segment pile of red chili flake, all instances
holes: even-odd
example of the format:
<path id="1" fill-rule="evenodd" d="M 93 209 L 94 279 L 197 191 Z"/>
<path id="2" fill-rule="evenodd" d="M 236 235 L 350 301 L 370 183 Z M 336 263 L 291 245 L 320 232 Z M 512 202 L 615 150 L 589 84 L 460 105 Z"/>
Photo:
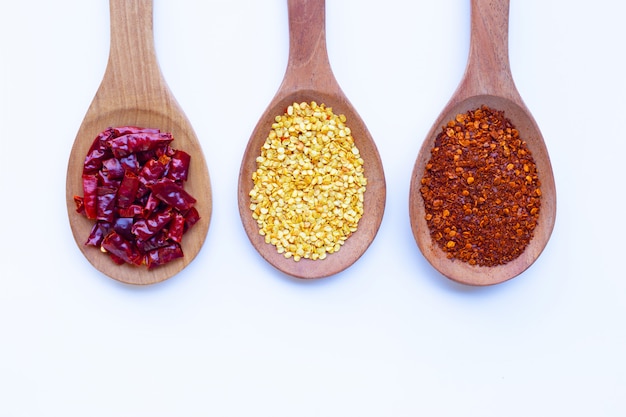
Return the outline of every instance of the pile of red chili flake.
<path id="1" fill-rule="evenodd" d="M 180 150 L 173 149 L 170 145 L 174 138 L 171 133 L 164 133 L 157 129 L 142 128 L 131 126 L 107 128 L 96 137 L 85 159 L 82 177 L 84 197 L 74 196 L 77 212 L 96 221 L 85 244 L 97 247 L 108 254 L 116 264 L 146 265 L 150 269 L 184 256 L 181 246 L 183 234 L 201 218 L 194 205 L 196 200 L 184 190 L 183 184 L 188 178 L 190 155 Z"/>
<path id="2" fill-rule="evenodd" d="M 541 202 L 541 192 L 536 165 L 530 151 L 509 119 L 503 113 L 483 105 L 481 108 L 458 115 L 444 126 L 436 139 L 421 182 L 421 192 L 425 205 L 426 219 L 432 239 L 446 252 L 449 258 L 455 258 L 473 265 L 490 266 L 502 265 L 516 259 L 525 249 L 532 238 L 538 219 Z"/>

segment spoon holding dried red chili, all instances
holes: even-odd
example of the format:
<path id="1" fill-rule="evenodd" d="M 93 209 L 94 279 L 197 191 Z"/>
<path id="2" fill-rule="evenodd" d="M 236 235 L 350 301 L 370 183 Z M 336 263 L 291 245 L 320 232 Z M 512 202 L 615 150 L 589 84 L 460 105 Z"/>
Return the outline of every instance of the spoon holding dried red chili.
<path id="1" fill-rule="evenodd" d="M 464 75 L 457 89 L 433 125 L 422 146 L 413 170 L 410 187 L 409 208 L 412 230 L 420 250 L 433 267 L 452 280 L 469 285 L 490 285 L 500 283 L 519 275 L 534 263 L 548 242 L 554 225 L 556 212 L 556 193 L 553 174 L 547 149 L 538 126 L 515 86 L 510 67 L 508 53 L 508 31 L 509 1 L 471 0 L 471 33 L 469 57 Z"/>
<path id="2" fill-rule="evenodd" d="M 103 79 L 79 129 L 73 145 L 68 164 L 66 188 L 66 200 L 70 224 L 78 247 L 93 266 L 106 275 L 119 281 L 132 284 L 152 284 L 168 279 L 182 270 L 196 257 L 206 237 L 212 209 L 211 189 L 208 171 L 200 144 L 188 120 L 173 96 L 162 76 L 155 53 L 152 25 L 152 0 L 110 0 L 110 48 L 108 64 Z M 102 132 L 121 126 L 136 126 L 154 129 L 154 133 L 144 130 L 142 134 L 126 135 L 109 143 L 112 157 L 103 162 L 90 151 L 95 138 Z M 148 220 L 137 219 L 137 206 L 133 200 L 138 188 L 148 184 L 152 197 L 138 210 L 149 211 L 150 207 L 158 209 Z M 103 237 L 104 230 L 93 230 L 95 210 L 99 210 L 100 218 L 111 210 L 124 214 L 105 219 L 114 221 L 115 232 Z M 133 166 L 132 157 L 138 150 L 145 154 L 150 144 L 165 150 L 161 158 L 157 156 L 144 164 L 141 172 Z M 108 190 L 89 176 L 85 182 L 83 171 L 102 171 L 119 183 Z M 147 256 L 139 256 L 134 248 L 128 246 L 131 230 L 134 235 L 140 237 Z M 83 196 L 87 199 L 81 212 L 73 196 Z M 160 239 L 156 229 L 163 230 L 167 221 L 167 238 Z M 166 145 L 175 138 L 175 149 Z M 93 203 L 94 198 L 104 207 L 97 208 Z M 120 265 L 120 255 L 128 261 Z M 125 221 L 133 217 L 138 221 Z"/>

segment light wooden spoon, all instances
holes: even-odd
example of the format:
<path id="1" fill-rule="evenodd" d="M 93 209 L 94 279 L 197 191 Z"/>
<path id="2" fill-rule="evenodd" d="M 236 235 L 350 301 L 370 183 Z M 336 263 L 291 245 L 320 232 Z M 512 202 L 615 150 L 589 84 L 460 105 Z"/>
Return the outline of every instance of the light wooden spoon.
<path id="1" fill-rule="evenodd" d="M 325 31 L 325 0 L 288 0 L 290 46 L 287 68 L 281 85 L 256 126 L 247 145 L 240 170 L 238 196 L 240 216 L 247 234 L 252 244 L 263 257 L 278 270 L 298 278 L 322 278 L 338 273 L 353 264 L 367 249 L 377 233 L 381 222 L 385 206 L 386 188 L 382 164 L 375 144 L 364 123 L 341 89 L 332 72 L 327 53 Z M 295 102 L 308 102 L 312 101 L 332 107 L 335 114 L 344 114 L 347 119 L 346 125 L 351 128 L 354 140 L 364 161 L 365 175 L 368 181 L 364 199 L 364 213 L 358 224 L 358 230 L 350 236 L 340 250 L 323 260 L 302 259 L 297 262 L 278 253 L 274 246 L 265 242 L 263 236 L 259 235 L 259 228 L 251 214 L 249 193 L 253 186 L 252 174 L 256 169 L 256 159 L 268 135 L 275 117 L 284 113 L 286 108 Z"/>
<path id="2" fill-rule="evenodd" d="M 168 279 L 186 267 L 197 255 L 206 237 L 212 210 L 211 186 L 207 167 L 200 144 L 188 120 L 174 98 L 161 74 L 154 47 L 153 28 L 153 0 L 110 0 L 110 50 L 108 63 L 103 79 L 79 129 L 72 148 L 68 165 L 66 187 L 66 200 L 70 224 L 78 247 L 93 266 L 106 275 L 119 281 L 131 284 L 152 284 Z M 189 178 L 184 188 L 197 200 L 196 207 L 202 219 L 184 235 L 182 245 L 184 257 L 149 271 L 144 267 L 117 265 L 97 248 L 84 246 L 94 222 L 75 212 L 74 195 L 83 195 L 82 184 L 82 172 L 84 159 L 96 135 L 107 127 L 132 125 L 149 128 L 158 128 L 173 135 L 172 147 L 185 151 L 191 155 Z"/>
<path id="3" fill-rule="evenodd" d="M 422 146 L 414 167 L 410 188 L 409 207 L 412 230 L 419 248 L 433 267 L 452 280 L 469 285 L 488 285 L 500 283 L 518 275 L 528 268 L 538 257 L 549 240 L 555 222 L 556 210 L 556 195 L 554 179 L 549 156 L 541 133 L 534 119 L 524 103 L 514 84 L 510 68 L 508 53 L 508 32 L 509 0 L 471 0 L 471 32 L 469 56 L 465 73 L 457 89 L 428 134 Z M 540 213 L 534 236 L 525 250 L 518 258 L 504 265 L 493 267 L 478 267 L 456 260 L 447 259 L 446 254 L 432 241 L 425 218 L 424 202 L 420 192 L 421 180 L 436 138 L 442 127 L 457 114 L 476 109 L 482 105 L 504 111 L 505 116 L 515 125 L 532 153 L 537 166 L 542 193 Z"/>

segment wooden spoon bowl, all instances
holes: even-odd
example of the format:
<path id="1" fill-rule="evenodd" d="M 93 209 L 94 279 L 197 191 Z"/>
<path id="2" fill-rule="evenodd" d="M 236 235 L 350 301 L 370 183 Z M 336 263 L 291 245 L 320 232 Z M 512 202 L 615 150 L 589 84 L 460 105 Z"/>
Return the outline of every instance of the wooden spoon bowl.
<path id="1" fill-rule="evenodd" d="M 547 149 L 541 133 L 532 115 L 524 103 L 513 82 L 508 59 L 508 22 L 509 0 L 502 0 L 495 3 L 489 0 L 472 0 L 470 52 L 466 70 L 460 85 L 434 124 L 423 143 L 412 173 L 409 201 L 409 212 L 413 234 L 420 250 L 433 267 L 452 280 L 469 285 L 490 285 L 500 283 L 517 276 L 533 264 L 546 246 L 554 226 L 556 213 L 556 192 L 553 174 Z M 429 228 L 425 219 L 425 206 L 420 190 L 422 177 L 436 138 L 444 125 L 458 114 L 477 109 L 483 105 L 502 112 L 516 127 L 531 152 L 536 163 L 542 194 L 538 223 L 533 237 L 524 251 L 519 257 L 505 264 L 493 267 L 473 266 L 465 262 L 447 258 L 446 254 L 431 238 Z"/>
<path id="2" fill-rule="evenodd" d="M 259 120 L 251 136 L 243 157 L 239 178 L 238 197 L 240 216 L 245 230 L 252 244 L 262 257 L 279 270 L 294 277 L 308 279 L 325 277 L 338 273 L 353 264 L 368 248 L 378 231 L 384 211 L 386 190 L 383 168 L 376 146 L 363 121 L 342 91 L 331 70 L 326 49 L 325 32 L 325 5 L 323 0 L 288 0 L 290 36 L 290 51 L 286 73 L 277 93 Z M 251 214 L 249 193 L 253 186 L 252 174 L 257 168 L 256 159 L 268 135 L 275 117 L 283 114 L 290 104 L 312 101 L 332 107 L 335 114 L 344 114 L 364 163 L 365 175 L 368 181 L 364 199 L 364 213 L 358 224 L 358 230 L 350 236 L 340 250 L 323 260 L 302 259 L 297 262 L 278 253 L 274 246 L 265 242 L 264 237 L 259 234 L 259 227 Z"/>
<path id="3" fill-rule="evenodd" d="M 66 198 L 69 220 L 76 243 L 84 255 L 94 267 L 106 275 L 119 281 L 131 284 L 153 284 L 169 278 L 181 271 L 196 257 L 206 237 L 212 210 L 211 188 L 207 166 L 198 140 L 188 120 L 168 88 L 161 74 L 155 54 L 152 27 L 152 0 L 110 0 L 111 26 L 111 46 L 107 68 L 100 86 L 79 129 L 72 148 L 67 169 Z M 106 128 L 127 125 L 154 128 L 173 133 L 172 147 L 183 150 L 191 155 L 189 178 L 184 187 L 197 201 L 195 206 L 202 219 L 184 235 L 182 243 L 184 257 L 150 270 L 144 267 L 116 264 L 98 249 L 84 245 L 93 225 L 93 221 L 76 212 L 73 195 L 82 195 L 82 171 L 85 157 L 95 137 Z"/>

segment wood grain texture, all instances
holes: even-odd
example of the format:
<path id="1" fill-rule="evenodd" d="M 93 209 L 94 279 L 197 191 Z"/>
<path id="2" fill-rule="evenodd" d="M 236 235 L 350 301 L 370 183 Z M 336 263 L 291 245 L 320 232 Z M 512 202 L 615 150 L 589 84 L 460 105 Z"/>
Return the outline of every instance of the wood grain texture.
<path id="1" fill-rule="evenodd" d="M 131 284 L 151 284 L 163 281 L 178 273 L 194 259 L 202 247 L 208 231 L 212 209 L 211 184 L 203 152 L 191 125 L 170 91 L 161 73 L 154 48 L 152 0 L 110 0 L 110 49 L 107 67 L 102 81 L 78 131 L 68 162 L 66 189 L 66 198 L 69 220 L 76 243 L 85 256 L 94 267 L 106 275 L 119 281 Z M 115 264 L 97 248 L 84 246 L 94 222 L 75 212 L 73 195 L 82 195 L 82 169 L 85 156 L 96 135 L 108 127 L 125 125 L 158 128 L 174 135 L 173 147 L 185 151 L 191 155 L 189 179 L 185 186 L 186 190 L 197 199 L 196 207 L 202 219 L 184 236 L 182 244 L 184 257 L 149 271 L 144 267 Z"/>
<path id="2" fill-rule="evenodd" d="M 532 115 L 524 103 L 514 83 L 509 63 L 508 40 L 509 0 L 471 0 L 471 30 L 469 55 L 465 72 L 457 89 L 435 122 L 422 145 L 412 173 L 409 200 L 409 209 L 412 231 L 419 248 L 431 265 L 448 278 L 461 283 L 480 286 L 501 283 L 520 274 L 533 264 L 548 243 L 556 219 L 556 191 L 552 169 L 547 149 L 542 134 Z M 424 203 L 420 190 L 422 177 L 437 135 L 443 126 L 457 114 L 476 109 L 482 105 L 504 111 L 505 115 L 518 128 L 521 138 L 525 140 L 536 162 L 542 193 L 542 199 L 538 225 L 534 232 L 534 237 L 520 257 L 504 265 L 493 267 L 472 266 L 462 261 L 447 259 L 445 252 L 432 241 L 425 217 Z"/>
<path id="3" fill-rule="evenodd" d="M 258 122 L 251 136 L 244 154 L 239 176 L 238 196 L 240 216 L 245 230 L 252 244 L 262 257 L 283 273 L 299 278 L 310 279 L 321 278 L 333 275 L 347 268 L 362 256 L 375 237 L 382 221 L 386 197 L 386 186 L 382 164 L 375 144 L 365 124 L 341 89 L 331 70 L 326 47 L 325 22 L 325 0 L 288 0 L 289 29 L 290 43 L 287 68 L 280 87 Z M 303 259 L 297 262 L 278 253 L 274 245 L 265 243 L 263 236 L 259 235 L 259 228 L 249 208 L 250 203 L 249 192 L 253 188 L 252 174 L 256 169 L 256 160 L 271 128 L 275 116 L 283 114 L 286 108 L 295 102 L 308 102 L 312 101 L 332 107 L 335 114 L 344 114 L 347 119 L 346 125 L 351 128 L 353 137 L 364 161 L 364 170 L 368 183 L 364 198 L 364 213 L 354 234 L 350 236 L 340 250 L 323 260 Z"/>

